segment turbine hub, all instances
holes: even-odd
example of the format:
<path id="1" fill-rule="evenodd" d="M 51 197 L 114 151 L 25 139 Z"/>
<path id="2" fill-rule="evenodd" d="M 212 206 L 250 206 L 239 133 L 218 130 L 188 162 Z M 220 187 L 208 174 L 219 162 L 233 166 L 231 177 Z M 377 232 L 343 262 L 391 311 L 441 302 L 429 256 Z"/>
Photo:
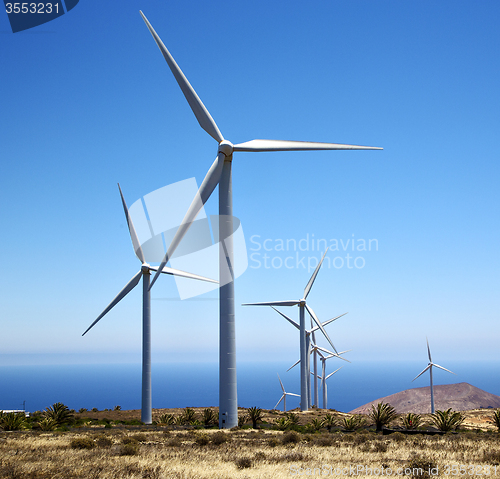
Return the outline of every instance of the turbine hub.
<path id="1" fill-rule="evenodd" d="M 306 302 L 306 301 L 305 299 L 301 299 L 300 301 L 300 305 L 303 306 L 305 306 Z"/>
<path id="2" fill-rule="evenodd" d="M 141 267 L 141 270 L 143 274 L 150 274 L 150 265 L 147 263 L 143 263 Z"/>
<path id="3" fill-rule="evenodd" d="M 233 152 L 233 144 L 227 140 L 223 140 L 223 141 L 219 143 L 219 146 L 218 151 L 222 153 L 227 157 L 231 156 Z"/>

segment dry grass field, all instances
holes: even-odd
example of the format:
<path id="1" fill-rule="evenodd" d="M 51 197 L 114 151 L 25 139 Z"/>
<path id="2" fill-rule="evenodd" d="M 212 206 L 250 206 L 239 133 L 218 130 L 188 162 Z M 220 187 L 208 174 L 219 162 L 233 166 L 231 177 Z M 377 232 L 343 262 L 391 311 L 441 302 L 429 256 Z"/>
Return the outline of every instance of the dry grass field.
<path id="1" fill-rule="evenodd" d="M 67 431 L 24 431 L 0 432 L 0 477 L 16 479 L 81 478 L 89 479 L 126 478 L 173 478 L 180 479 L 330 477 L 349 475 L 361 477 L 410 475 L 414 477 L 447 476 L 500 475 L 500 435 L 494 431 L 486 432 L 466 431 L 438 436 L 392 434 L 383 435 L 365 430 L 351 433 L 322 431 L 308 434 L 289 431 L 240 429 L 227 431 L 176 426 L 137 426 L 85 424 Z M 467 421 L 474 427 L 491 411 L 471 411 Z M 132 411 L 117 411 L 115 416 L 134 418 Z M 320 412 L 314 411 L 307 414 L 307 422 Z M 280 414 L 268 414 L 276 419 Z M 301 418 L 301 422 L 306 419 L 305 413 Z"/>

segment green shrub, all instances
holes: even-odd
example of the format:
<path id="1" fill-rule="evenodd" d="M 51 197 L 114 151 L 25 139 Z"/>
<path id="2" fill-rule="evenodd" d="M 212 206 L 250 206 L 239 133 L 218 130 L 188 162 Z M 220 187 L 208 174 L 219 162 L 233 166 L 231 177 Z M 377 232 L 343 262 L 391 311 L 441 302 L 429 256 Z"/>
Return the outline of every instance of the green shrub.
<path id="1" fill-rule="evenodd" d="M 114 408 L 114 411 L 120 411 L 122 409 L 120 405 L 116 405 Z"/>
<path id="2" fill-rule="evenodd" d="M 493 424 L 497 427 L 497 428 L 500 433 L 500 409 L 497 409 L 494 413 L 492 417 L 490 418 L 489 422 Z"/>
<path id="3" fill-rule="evenodd" d="M 279 430 L 283 431 L 288 429 L 291 425 L 291 422 L 286 417 L 282 417 L 280 418 L 276 418 L 274 422 L 274 427 Z"/>
<path id="4" fill-rule="evenodd" d="M 247 411 L 249 418 L 252 422 L 252 426 L 254 430 L 255 429 L 257 428 L 257 423 L 262 421 L 262 417 L 263 413 L 262 409 L 261 409 L 257 407 L 252 407 L 247 409 Z"/>
<path id="5" fill-rule="evenodd" d="M 51 420 L 55 423 L 56 427 L 59 427 L 73 422 L 73 415 L 70 411 L 68 407 L 62 403 L 58 402 L 53 404 L 52 406 L 47 407 L 43 414 L 44 418 Z"/>
<path id="6" fill-rule="evenodd" d="M 418 428 L 420 426 L 421 422 L 421 416 L 417 414 L 411 413 L 409 413 L 402 417 L 402 423 L 403 427 L 409 430 L 413 430 Z"/>
<path id="7" fill-rule="evenodd" d="M 369 415 L 370 419 L 374 421 L 376 427 L 376 431 L 378 432 L 382 431 L 383 426 L 385 426 L 397 418 L 397 414 L 394 407 L 387 403 L 378 403 L 376 406 L 372 405 L 372 409 Z"/>
<path id="8" fill-rule="evenodd" d="M 85 408 L 81 408 L 77 411 L 80 413 L 88 412 L 87 411 L 87 409 Z"/>
<path id="9" fill-rule="evenodd" d="M 138 444 L 138 440 L 135 438 L 131 436 L 127 436 L 122 439 L 122 444 L 126 445 L 129 444 L 136 445 Z"/>
<path id="10" fill-rule="evenodd" d="M 431 421 L 439 430 L 447 432 L 450 431 L 455 430 L 462 424 L 465 419 L 465 415 L 459 412 L 453 411 L 450 407 L 447 411 L 438 410 L 433 414 L 431 414 Z"/>
<path id="11" fill-rule="evenodd" d="M 207 427 L 219 424 L 218 423 L 218 414 L 214 410 L 209 408 L 205 408 L 203 412 L 203 420 L 202 418 L 203 424 Z"/>
<path id="12" fill-rule="evenodd" d="M 157 420 L 158 423 L 164 425 L 170 425 L 174 423 L 175 419 L 174 415 L 172 414 L 163 414 L 158 417 Z"/>
<path id="13" fill-rule="evenodd" d="M 365 422 L 365 420 L 362 416 L 358 415 L 354 415 L 350 416 L 347 416 L 342 418 L 341 425 L 345 431 L 353 431 L 360 428 L 364 426 Z"/>
<path id="14" fill-rule="evenodd" d="M 24 413 L 16 413 L 13 412 L 9 413 L 0 413 L 0 427 L 6 431 L 13 431 L 25 429 L 27 427 L 26 418 Z"/>
<path id="15" fill-rule="evenodd" d="M 89 437 L 79 437 L 72 439 L 70 443 L 70 447 L 74 449 L 91 449 L 95 447 L 96 445 L 93 439 Z"/>

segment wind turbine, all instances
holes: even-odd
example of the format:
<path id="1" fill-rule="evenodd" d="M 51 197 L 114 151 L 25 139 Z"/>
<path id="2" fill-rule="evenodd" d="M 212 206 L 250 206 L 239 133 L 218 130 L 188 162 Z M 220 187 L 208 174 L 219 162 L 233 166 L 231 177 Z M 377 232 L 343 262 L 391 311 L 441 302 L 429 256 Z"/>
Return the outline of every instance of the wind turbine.
<path id="1" fill-rule="evenodd" d="M 151 301 L 149 288 L 151 271 L 157 271 L 159 268 L 151 266 L 147 263 L 125 201 L 119 183 L 118 185 L 119 190 L 134 250 L 136 255 L 142 263 L 140 271 L 133 277 L 113 300 L 87 329 L 82 335 L 83 336 L 131 291 L 136 287 L 142 276 L 143 282 L 143 313 L 142 382 L 141 422 L 148 424 L 152 424 L 152 403 L 151 380 Z M 164 268 L 162 273 L 194 279 L 217 283 L 217 281 L 193 274 L 170 268 Z"/>
<path id="2" fill-rule="evenodd" d="M 299 306 L 299 315 L 300 347 L 300 356 L 301 370 L 300 374 L 301 380 L 301 411 L 308 411 L 310 401 L 308 397 L 309 381 L 309 346 L 305 326 L 305 311 L 307 311 L 330 344 L 335 352 L 337 353 L 336 349 L 323 326 L 310 306 L 306 302 L 307 298 L 328 250 L 327 249 L 312 275 L 304 290 L 303 298 L 298 300 L 251 303 L 244 304 L 244 305 L 259 306 Z M 297 324 L 288 318 L 282 313 L 277 311 L 286 319 L 297 327 Z"/>
<path id="3" fill-rule="evenodd" d="M 232 236 L 233 232 L 232 217 L 232 152 L 256 152 L 318 150 L 359 150 L 382 149 L 373 147 L 339 144 L 296 141 L 266 140 L 258 139 L 234 145 L 225 139 L 208 111 L 160 38 L 142 12 L 141 15 L 168 65 L 200 125 L 218 144 L 217 156 L 205 177 L 196 196 L 188 210 L 182 223 L 179 227 L 155 276 L 150 287 L 154 284 L 162 270 L 172 256 L 175 250 L 200 210 L 212 193 L 219 184 L 219 231 L 220 251 L 219 266 L 220 278 L 219 299 L 220 303 L 219 384 L 219 428 L 232 428 L 238 425 L 236 362 L 235 348 L 234 274 L 233 276 L 234 261 Z M 228 278 L 227 282 L 222 280 L 223 275 Z M 223 69 L 227 70 L 227 60 Z"/>
<path id="4" fill-rule="evenodd" d="M 283 393 L 282 397 L 280 399 L 273 409 L 276 409 L 281 402 L 282 400 L 283 402 L 283 411 L 286 412 L 286 397 L 287 395 L 292 396 L 301 397 L 297 394 L 291 393 L 287 393 L 279 376 L 279 374 L 278 373 L 278 377 Z"/>
<path id="5" fill-rule="evenodd" d="M 430 375 L 430 383 L 431 403 L 431 413 L 435 412 L 434 402 L 433 379 L 432 368 L 433 366 L 451 373 L 454 374 L 453 372 L 437 364 L 432 362 L 431 354 L 428 340 L 426 337 L 428 353 L 429 361 L 428 366 L 419 374 L 414 378 L 412 382 L 414 381 L 429 369 Z"/>
<path id="6" fill-rule="evenodd" d="M 322 362 L 322 376 L 317 376 L 317 372 L 310 372 L 310 374 L 322 380 L 325 378 L 325 361 L 330 358 L 335 357 L 343 360 L 350 363 L 351 362 L 341 356 L 350 350 L 342 351 L 337 354 L 331 352 L 326 349 L 313 344 L 309 354 L 313 354 L 313 352 L 318 353 Z M 324 382 L 322 382 L 323 396 L 323 405 L 325 405 L 325 399 L 326 397 L 324 391 L 326 390 Z M 294 367 L 302 361 L 300 359 L 294 363 L 287 371 L 288 372 Z M 316 407 L 319 407 L 318 403 L 316 403 Z M 322 353 L 329 354 L 326 356 Z M 330 377 L 333 373 L 326 377 Z M 310 397 L 310 391 L 309 393 L 309 399 Z M 331 322 L 332 320 L 327 321 Z M 325 325 L 325 323 L 322 324 Z"/>
<path id="7" fill-rule="evenodd" d="M 338 371 L 341 367 L 333 372 L 326 376 L 326 360 L 333 357 L 337 357 L 352 350 L 341 351 L 338 355 L 334 355 L 324 356 L 319 350 L 318 353 L 320 356 L 320 360 L 322 363 L 322 374 L 320 378 L 322 382 L 322 389 L 323 409 L 327 409 L 327 385 L 326 380 Z"/>

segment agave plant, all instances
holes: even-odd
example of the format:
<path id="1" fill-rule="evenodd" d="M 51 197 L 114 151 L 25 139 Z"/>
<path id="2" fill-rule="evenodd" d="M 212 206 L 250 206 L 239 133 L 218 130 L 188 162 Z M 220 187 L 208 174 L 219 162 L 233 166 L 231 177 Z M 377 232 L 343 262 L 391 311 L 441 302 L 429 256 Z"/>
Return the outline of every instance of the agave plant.
<path id="1" fill-rule="evenodd" d="M 257 423 L 261 421 L 262 421 L 263 410 L 257 407 L 252 407 L 247 409 L 247 411 L 249 418 L 252 422 L 252 426 L 254 430 L 255 429 L 257 428 Z"/>
<path id="2" fill-rule="evenodd" d="M 405 429 L 412 430 L 418 428 L 421 423 L 421 416 L 417 414 L 411 413 L 409 413 L 402 417 L 402 424 Z"/>
<path id="3" fill-rule="evenodd" d="M 218 424 L 218 415 L 214 410 L 209 408 L 205 408 L 203 412 L 203 424 L 207 427 Z"/>
<path id="4" fill-rule="evenodd" d="M 191 424 L 195 421 L 197 420 L 195 411 L 191 408 L 187 407 L 186 408 L 185 407 L 181 416 L 182 420 L 182 423 L 187 425 Z"/>
<path id="5" fill-rule="evenodd" d="M 245 414 L 239 414 L 238 417 L 238 427 L 243 427 L 248 420 L 249 420 L 249 416 Z"/>
<path id="6" fill-rule="evenodd" d="M 157 419 L 158 424 L 166 425 L 170 425 L 174 423 L 175 418 L 173 414 L 161 414 Z"/>
<path id="7" fill-rule="evenodd" d="M 383 426 L 387 425 L 398 417 L 394 407 L 387 403 L 378 403 L 376 406 L 372 405 L 372 410 L 369 416 L 371 420 L 375 423 L 377 432 L 382 431 Z"/>
<path id="8" fill-rule="evenodd" d="M 56 421 L 54 419 L 47 417 L 43 417 L 41 420 L 36 423 L 37 427 L 43 431 L 51 431 L 55 430 L 58 425 Z"/>
<path id="9" fill-rule="evenodd" d="M 447 432 L 448 431 L 455 430 L 462 424 L 465 419 L 465 415 L 459 412 L 454 411 L 450 408 L 445 411 L 439 410 L 438 409 L 435 413 L 431 414 L 431 420 L 433 423 L 439 430 Z"/>
<path id="10" fill-rule="evenodd" d="M 497 427 L 497 428 L 500 433 L 500 409 L 497 409 L 494 413 L 494 414 L 490 419 L 489 417 L 489 422 L 493 424 Z"/>
<path id="11" fill-rule="evenodd" d="M 323 426 L 323 421 L 317 418 L 314 418 L 309 425 L 310 428 L 314 431 L 319 431 Z"/>
<path id="12" fill-rule="evenodd" d="M 289 412 L 285 414 L 285 416 L 289 421 L 292 425 L 298 425 L 299 423 L 299 415 L 295 413 L 291 412 Z"/>
<path id="13" fill-rule="evenodd" d="M 16 413 L 13 412 L 9 413 L 0 413 L 0 426 L 6 431 L 10 431 L 21 430 L 26 428 L 26 421 L 25 414 L 21 412 L 22 413 Z"/>
<path id="14" fill-rule="evenodd" d="M 285 417 L 275 418 L 274 424 L 277 429 L 283 431 L 287 429 L 291 426 L 291 423 L 289 419 Z"/>
<path id="15" fill-rule="evenodd" d="M 353 431 L 362 427 L 365 425 L 365 420 L 362 416 L 356 415 L 351 415 L 353 416 L 348 416 L 344 417 L 341 423 L 341 426 L 347 431 Z"/>
<path id="16" fill-rule="evenodd" d="M 337 419 L 331 414 L 326 414 L 323 419 L 323 427 L 326 427 L 330 433 L 332 427 L 335 427 L 337 424 Z"/>
<path id="17" fill-rule="evenodd" d="M 66 424 L 70 423 L 73 419 L 73 415 L 70 411 L 68 407 L 62 403 L 59 402 L 47 407 L 43 414 L 46 419 L 52 419 L 56 424 L 56 428 Z"/>

